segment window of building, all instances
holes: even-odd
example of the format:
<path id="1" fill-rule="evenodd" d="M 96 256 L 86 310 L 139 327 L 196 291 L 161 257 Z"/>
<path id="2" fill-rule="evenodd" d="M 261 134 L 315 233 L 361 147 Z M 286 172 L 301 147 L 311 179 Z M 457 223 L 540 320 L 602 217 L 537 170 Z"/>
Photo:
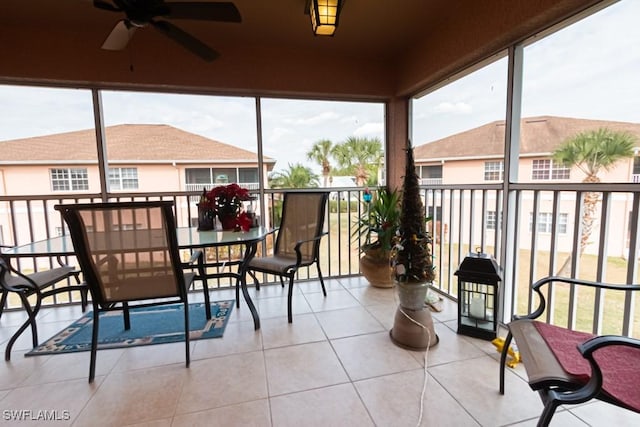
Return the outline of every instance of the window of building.
<path id="1" fill-rule="evenodd" d="M 537 232 L 546 233 L 551 233 L 553 230 L 553 218 L 552 213 L 546 212 L 540 212 L 538 215 Z M 558 234 L 566 234 L 567 230 L 568 214 L 566 213 L 560 213 L 558 216 Z M 530 213 L 529 218 L 529 232 L 533 231 L 533 215 L 534 214 Z"/>
<path id="2" fill-rule="evenodd" d="M 185 172 L 186 182 L 188 184 L 204 184 L 210 186 L 214 184 L 243 183 L 258 183 L 258 168 L 186 168 Z"/>
<path id="3" fill-rule="evenodd" d="M 635 156 L 633 160 L 634 161 L 633 166 L 633 174 L 636 175 L 640 175 L 640 157 L 636 156 Z"/>
<path id="4" fill-rule="evenodd" d="M 215 168 L 212 170 L 214 179 L 214 183 L 219 184 L 238 183 L 237 176 L 237 170 L 234 168 Z"/>
<path id="5" fill-rule="evenodd" d="M 569 168 L 562 164 L 549 159 L 534 159 L 532 166 L 532 180 L 547 180 L 570 179 L 570 168 Z"/>
<path id="6" fill-rule="evenodd" d="M 211 174 L 211 168 L 185 168 L 186 182 L 188 184 L 210 184 L 213 182 Z"/>
<path id="7" fill-rule="evenodd" d="M 443 170 L 442 165 L 431 165 L 427 166 L 421 166 L 421 178 L 426 179 L 441 179 L 443 176 Z"/>
<path id="8" fill-rule="evenodd" d="M 502 217 L 502 212 L 500 212 L 499 219 L 499 223 L 496 223 L 497 218 L 496 213 L 496 211 L 487 211 L 486 215 L 486 219 L 485 226 L 486 224 L 486 229 L 496 230 L 496 228 L 500 228 L 501 227 Z"/>
<path id="9" fill-rule="evenodd" d="M 258 168 L 238 168 L 239 179 L 239 183 L 258 183 L 259 181 L 258 172 Z"/>
<path id="10" fill-rule="evenodd" d="M 138 177 L 137 168 L 109 168 L 109 185 L 110 190 L 117 190 L 138 189 Z"/>
<path id="11" fill-rule="evenodd" d="M 50 169 L 51 187 L 53 191 L 74 191 L 87 190 L 89 189 L 87 168 L 57 168 L 55 169 Z"/>
<path id="12" fill-rule="evenodd" d="M 503 174 L 504 168 L 503 161 L 488 161 L 484 163 L 484 181 L 503 181 Z"/>

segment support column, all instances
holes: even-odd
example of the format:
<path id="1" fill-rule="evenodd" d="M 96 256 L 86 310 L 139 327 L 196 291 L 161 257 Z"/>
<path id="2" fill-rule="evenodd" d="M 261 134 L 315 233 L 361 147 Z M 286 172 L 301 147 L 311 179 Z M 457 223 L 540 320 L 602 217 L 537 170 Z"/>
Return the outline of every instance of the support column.
<path id="1" fill-rule="evenodd" d="M 108 166 L 107 153 L 103 112 L 103 108 L 100 89 L 92 89 L 92 94 L 94 114 L 94 121 L 97 146 L 98 167 L 100 179 L 100 192 L 102 201 L 107 203 L 109 190 L 108 183 Z"/>
<path id="2" fill-rule="evenodd" d="M 386 131 L 385 153 L 386 155 L 385 163 L 386 167 L 386 180 L 387 186 L 391 189 L 400 188 L 402 184 L 402 177 L 404 173 L 406 156 L 404 150 L 407 146 L 409 139 L 410 124 L 409 120 L 410 112 L 410 99 L 407 97 L 395 97 L 387 101 L 385 109 Z"/>

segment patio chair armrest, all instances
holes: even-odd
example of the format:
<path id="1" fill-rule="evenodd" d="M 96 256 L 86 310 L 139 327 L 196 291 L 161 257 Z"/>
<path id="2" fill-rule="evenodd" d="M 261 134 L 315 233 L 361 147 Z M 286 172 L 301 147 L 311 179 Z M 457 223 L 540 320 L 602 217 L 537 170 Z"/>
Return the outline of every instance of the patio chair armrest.
<path id="1" fill-rule="evenodd" d="M 546 299 L 541 290 L 542 287 L 550 283 L 557 282 L 562 282 L 572 285 L 589 286 L 587 287 L 623 291 L 636 291 L 640 290 L 640 284 L 615 284 L 591 281 L 567 277 L 557 276 L 549 276 L 535 282 L 532 286 L 532 290 L 538 294 L 539 298 L 539 305 L 534 311 L 526 315 L 514 315 L 513 320 L 521 319 L 525 318 L 530 319 L 535 319 L 539 317 L 544 313 L 546 306 Z"/>
<path id="2" fill-rule="evenodd" d="M 302 240 L 297 241 L 295 246 L 294 249 L 296 253 L 296 266 L 300 265 L 302 261 L 302 255 L 300 249 L 300 248 L 303 244 L 320 240 L 323 237 L 329 233 L 327 232 L 323 232 L 323 233 L 310 239 Z"/>
<path id="3" fill-rule="evenodd" d="M 588 359 L 593 359 L 593 352 L 601 348 L 608 346 L 615 345 L 631 347 L 640 349 L 640 339 L 615 335 L 602 335 L 590 339 L 578 345 L 578 349 L 583 356 Z"/>
<path id="4" fill-rule="evenodd" d="M 1 287 L 7 291 L 16 292 L 25 292 L 23 291 L 31 292 L 40 293 L 39 287 L 37 285 L 34 280 L 33 280 L 12 266 L 9 258 L 5 256 L 2 256 L 3 260 L 2 267 L 2 272 L 0 276 Z M 24 280 L 24 282 L 13 286 L 9 284 L 4 281 L 5 267 L 10 274 L 14 274 Z M 11 247 L 9 246 L 3 246 L 6 247 Z"/>

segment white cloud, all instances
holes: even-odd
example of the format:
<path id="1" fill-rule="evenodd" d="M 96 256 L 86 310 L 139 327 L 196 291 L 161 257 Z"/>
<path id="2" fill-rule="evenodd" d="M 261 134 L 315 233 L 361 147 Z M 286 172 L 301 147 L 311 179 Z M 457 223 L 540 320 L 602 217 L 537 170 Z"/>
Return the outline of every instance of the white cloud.
<path id="1" fill-rule="evenodd" d="M 274 127 L 268 137 L 266 138 L 267 142 L 267 143 L 272 144 L 274 145 L 278 143 L 280 139 L 287 135 L 289 135 L 293 133 L 290 129 L 281 127 Z"/>
<path id="2" fill-rule="evenodd" d="M 448 102 L 441 102 L 440 104 L 436 105 L 433 109 L 434 112 L 439 113 L 467 114 L 471 113 L 473 110 L 472 106 L 464 102 L 454 102 L 456 103 Z"/>
<path id="3" fill-rule="evenodd" d="M 285 119 L 285 122 L 288 123 L 298 125 L 317 125 L 330 122 L 335 121 L 339 118 L 338 114 L 332 111 L 326 111 L 313 116 L 301 118 L 291 119 Z"/>
<path id="4" fill-rule="evenodd" d="M 354 130 L 353 135 L 357 137 L 379 137 L 379 139 L 384 132 L 384 124 L 379 122 L 368 122 Z"/>

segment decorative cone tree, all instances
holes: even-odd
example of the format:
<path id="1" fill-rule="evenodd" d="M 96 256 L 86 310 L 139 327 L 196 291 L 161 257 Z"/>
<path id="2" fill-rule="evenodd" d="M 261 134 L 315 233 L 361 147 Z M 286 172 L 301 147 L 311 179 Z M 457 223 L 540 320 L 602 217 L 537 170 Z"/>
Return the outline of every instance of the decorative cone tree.
<path id="1" fill-rule="evenodd" d="M 400 302 L 394 318 L 394 324 L 390 334 L 391 339 L 396 345 L 414 350 L 421 350 L 435 345 L 438 341 L 430 311 L 425 306 L 425 300 L 429 285 L 434 278 L 433 264 L 430 247 L 432 239 L 426 229 L 426 218 L 424 214 L 424 206 L 420 197 L 419 179 L 416 173 L 412 147 L 409 142 L 406 152 L 406 166 L 403 181 L 400 223 L 396 245 L 394 249 L 393 262 L 396 281 L 396 288 Z"/>
<path id="2" fill-rule="evenodd" d="M 406 283 L 428 283 L 434 280 L 434 275 L 430 244 L 432 239 L 426 229 L 426 219 L 424 213 L 424 207 L 420 195 L 419 180 L 415 168 L 413 153 L 413 147 L 407 148 L 405 176 L 403 182 L 402 196 L 398 245 L 395 259 L 396 281 Z"/>

